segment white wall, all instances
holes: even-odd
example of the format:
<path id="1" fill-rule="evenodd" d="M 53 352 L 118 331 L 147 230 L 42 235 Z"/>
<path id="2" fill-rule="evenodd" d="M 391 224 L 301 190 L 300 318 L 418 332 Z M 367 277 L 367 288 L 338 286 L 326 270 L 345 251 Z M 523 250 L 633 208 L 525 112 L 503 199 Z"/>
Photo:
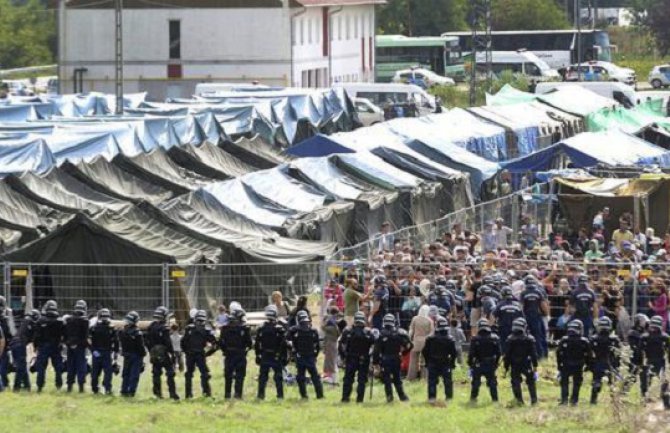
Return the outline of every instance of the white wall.
<path id="1" fill-rule="evenodd" d="M 370 70 L 369 50 L 370 39 L 374 33 L 374 7 L 369 5 L 344 7 L 340 12 L 330 15 L 330 33 L 332 40 L 329 48 L 331 53 L 331 65 L 328 56 L 323 56 L 323 13 L 321 8 L 309 8 L 303 13 L 293 18 L 293 44 L 294 62 L 293 85 L 298 86 L 308 86 L 303 80 L 305 71 L 319 70 L 323 75 L 324 82 L 319 85 L 328 86 L 331 76 L 334 81 L 373 81 L 374 75 Z M 362 65 L 361 40 L 364 40 L 365 65 Z M 327 71 L 332 65 L 332 72 Z M 331 7 L 331 11 L 338 10 Z"/>
<path id="2" fill-rule="evenodd" d="M 255 79 L 272 84 L 289 84 L 291 55 L 289 8 L 247 9 L 228 9 L 128 9 L 123 12 L 124 38 L 124 78 L 129 81 L 125 86 L 132 90 L 138 80 L 166 80 L 168 63 L 181 63 L 184 79 L 209 79 L 223 81 L 249 81 Z M 71 81 L 74 68 L 83 67 L 88 69 L 84 80 L 91 80 L 88 84 L 114 79 L 114 10 L 102 9 L 67 9 L 65 20 L 65 41 L 63 79 L 66 91 L 71 90 Z M 181 61 L 169 61 L 169 32 L 168 21 L 174 19 L 181 20 Z"/>

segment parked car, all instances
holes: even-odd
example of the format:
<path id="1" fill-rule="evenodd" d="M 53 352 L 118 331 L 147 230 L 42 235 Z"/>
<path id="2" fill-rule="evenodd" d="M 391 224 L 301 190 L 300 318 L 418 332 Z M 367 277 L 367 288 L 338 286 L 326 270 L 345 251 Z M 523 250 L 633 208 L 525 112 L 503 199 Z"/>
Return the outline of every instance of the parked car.
<path id="1" fill-rule="evenodd" d="M 364 98 L 381 108 L 389 104 L 396 104 L 410 102 L 415 103 L 421 115 L 439 112 L 442 108 L 438 105 L 434 96 L 430 95 L 423 89 L 415 85 L 395 83 L 334 83 L 333 88 L 343 88 L 351 98 Z"/>
<path id="2" fill-rule="evenodd" d="M 413 68 L 396 71 L 392 81 L 398 83 L 414 84 L 425 89 L 431 87 L 438 85 L 454 85 L 455 83 L 453 79 L 441 76 L 427 69 L 419 68 Z"/>
<path id="3" fill-rule="evenodd" d="M 631 86 L 635 86 L 637 80 L 635 71 L 631 69 L 620 67 L 612 63 L 603 61 L 591 61 L 578 65 L 572 65 L 567 68 L 564 73 L 564 77 L 565 81 L 578 81 L 580 72 L 582 81 L 606 81 L 621 82 Z"/>
<path id="4" fill-rule="evenodd" d="M 364 126 L 370 126 L 384 121 L 384 114 L 382 110 L 377 106 L 372 103 L 369 99 L 365 98 L 354 98 L 353 100 L 359 119 Z"/>
<path id="5" fill-rule="evenodd" d="M 666 88 L 670 86 L 670 64 L 666 64 L 664 65 L 658 65 L 653 68 L 649 74 L 648 81 L 652 86 L 653 88 L 658 89 L 662 87 L 666 87 Z"/>

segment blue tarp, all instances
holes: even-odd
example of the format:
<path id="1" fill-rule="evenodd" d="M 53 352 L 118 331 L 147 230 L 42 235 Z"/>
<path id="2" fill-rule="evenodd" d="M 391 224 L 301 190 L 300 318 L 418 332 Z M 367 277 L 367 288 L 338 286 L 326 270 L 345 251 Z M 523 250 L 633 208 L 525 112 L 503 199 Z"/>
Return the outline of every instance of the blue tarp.
<path id="1" fill-rule="evenodd" d="M 0 175 L 18 174 L 23 172 L 30 171 L 38 173 L 47 173 L 49 169 L 55 165 L 55 160 L 53 155 L 48 148 L 44 140 L 36 139 L 28 140 L 7 141 L 0 143 Z"/>

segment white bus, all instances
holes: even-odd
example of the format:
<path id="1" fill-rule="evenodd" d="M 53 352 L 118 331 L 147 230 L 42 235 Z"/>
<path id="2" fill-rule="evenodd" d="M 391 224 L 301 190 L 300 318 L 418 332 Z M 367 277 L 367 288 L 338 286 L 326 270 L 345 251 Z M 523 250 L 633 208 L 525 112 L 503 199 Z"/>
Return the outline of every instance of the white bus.
<path id="1" fill-rule="evenodd" d="M 492 31 L 492 51 L 512 51 L 525 50 L 533 53 L 543 60 L 551 67 L 555 69 L 560 69 L 579 62 L 577 58 L 577 47 L 578 31 L 570 28 L 569 30 L 540 30 Z M 581 31 L 581 61 L 598 60 L 611 62 L 611 47 L 608 32 L 601 30 L 593 30 L 587 29 Z M 464 54 L 472 52 L 472 43 L 471 32 L 447 32 L 441 36 L 458 36 L 460 41 L 461 49 Z"/>
<path id="2" fill-rule="evenodd" d="M 494 51 L 492 54 L 492 70 L 494 74 L 498 75 L 505 71 L 511 71 L 512 73 L 524 75 L 536 81 L 543 81 L 556 80 L 560 79 L 559 73 L 554 69 L 550 68 L 548 64 L 532 53 L 523 51 Z M 478 65 L 478 69 L 482 73 L 485 67 L 485 53 L 478 53 L 477 57 Z"/>

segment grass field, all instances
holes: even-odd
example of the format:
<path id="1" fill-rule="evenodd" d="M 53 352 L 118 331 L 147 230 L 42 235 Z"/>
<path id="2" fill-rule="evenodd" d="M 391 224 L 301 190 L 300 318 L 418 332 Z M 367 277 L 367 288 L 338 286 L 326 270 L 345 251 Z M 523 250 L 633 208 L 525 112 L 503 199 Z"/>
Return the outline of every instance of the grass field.
<path id="1" fill-rule="evenodd" d="M 360 405 L 339 403 L 341 387 L 326 386 L 326 399 L 319 401 L 314 399 L 304 402 L 300 400 L 296 386 L 287 388 L 285 401 L 279 403 L 274 400 L 274 389 L 269 387 L 266 402 L 255 401 L 257 367 L 250 362 L 245 389 L 245 401 L 223 401 L 222 363 L 218 353 L 209 359 L 213 376 L 212 383 L 215 398 L 176 402 L 151 398 L 151 380 L 149 371 L 143 373 L 138 397 L 132 400 L 87 394 L 56 392 L 51 381 L 43 394 L 17 394 L 6 392 L 0 394 L 0 409 L 3 431 L 30 432 L 201 432 L 218 430 L 241 432 L 415 432 L 425 431 L 448 432 L 580 432 L 640 432 L 647 419 L 642 405 L 614 399 L 605 391 L 601 395 L 601 404 L 596 407 L 589 406 L 590 374 L 586 375 L 580 406 L 576 408 L 557 407 L 559 389 L 552 379 L 556 375 L 552 364 L 547 363 L 541 367 L 542 380 L 539 387 L 540 403 L 537 407 L 514 408 L 508 379 L 499 378 L 501 403 L 492 405 L 486 387 L 481 389 L 479 403 L 473 406 L 468 403 L 469 383 L 462 368 L 456 373 L 455 400 L 447 404 L 429 405 L 426 401 L 426 386 L 424 381 L 405 384 L 411 402 L 385 404 L 381 382 L 375 382 L 373 400 Z M 178 373 L 178 387 L 183 397 L 183 375 Z M 195 378 L 193 391 L 199 396 L 199 378 Z M 667 427 L 662 412 L 654 420 Z M 117 375 L 114 381 L 115 393 L 120 388 L 120 379 Z M 630 399 L 638 401 L 635 393 Z M 665 431 L 654 427 L 651 431 Z"/>

